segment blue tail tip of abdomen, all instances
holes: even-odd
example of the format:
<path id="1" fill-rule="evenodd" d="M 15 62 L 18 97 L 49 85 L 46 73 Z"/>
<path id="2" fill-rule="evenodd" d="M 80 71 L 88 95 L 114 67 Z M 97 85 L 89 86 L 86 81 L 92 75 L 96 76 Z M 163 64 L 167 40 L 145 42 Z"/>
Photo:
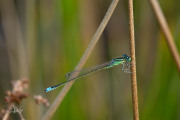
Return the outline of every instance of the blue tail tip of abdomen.
<path id="1" fill-rule="evenodd" d="M 52 87 L 49 87 L 45 89 L 45 92 L 49 92 L 49 91 L 53 90 Z"/>

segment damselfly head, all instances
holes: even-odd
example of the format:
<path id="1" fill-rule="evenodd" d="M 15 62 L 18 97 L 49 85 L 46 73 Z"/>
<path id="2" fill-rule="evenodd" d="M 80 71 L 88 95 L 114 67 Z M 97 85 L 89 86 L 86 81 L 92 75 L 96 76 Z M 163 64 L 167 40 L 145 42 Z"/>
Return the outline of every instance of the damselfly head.
<path id="1" fill-rule="evenodd" d="M 130 58 L 127 54 L 123 54 L 123 58 L 127 60 L 127 61 L 131 61 L 131 56 Z"/>

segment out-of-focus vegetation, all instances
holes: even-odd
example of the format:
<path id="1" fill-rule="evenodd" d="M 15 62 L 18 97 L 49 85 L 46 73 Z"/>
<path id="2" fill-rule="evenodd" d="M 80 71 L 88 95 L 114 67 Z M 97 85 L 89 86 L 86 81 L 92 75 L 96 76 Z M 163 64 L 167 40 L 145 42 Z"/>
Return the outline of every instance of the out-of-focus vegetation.
<path id="1" fill-rule="evenodd" d="M 0 109 L 5 105 L 4 101 L 5 91 L 11 89 L 9 82 L 24 77 L 30 79 L 29 94 L 38 94 L 48 98 L 51 104 L 62 87 L 48 93 L 44 93 L 44 89 L 55 84 L 65 81 L 65 73 L 72 71 L 80 59 L 107 10 L 111 2 L 107 0 L 26 0 L 0 0 L 0 69 Z M 168 49 L 165 39 L 160 30 L 148 1 L 134 1 L 135 34 L 136 38 L 136 57 L 138 89 L 140 119 L 145 120 L 176 120 L 180 119 L 180 78 L 173 58 Z M 120 66 L 108 70 L 104 70 L 95 74 L 82 78 L 75 83 L 52 118 L 54 120 L 58 119 L 67 120 L 102 120 L 109 119 L 113 120 L 120 119 L 128 120 L 133 119 L 131 93 L 130 75 L 123 72 Z M 85 66 L 91 66 L 105 62 L 120 56 L 124 53 L 129 54 L 129 38 L 127 1 L 120 0 L 112 17 L 98 43 Z M 165 15 L 174 38 L 179 52 L 180 52 L 180 1 L 167 1 L 159 0 L 160 4 Z M 48 108 L 38 105 L 31 99 L 27 99 L 22 103 L 23 109 L 23 116 L 29 120 L 34 120 L 42 118 Z M 12 114 L 11 119 L 19 119 Z"/>

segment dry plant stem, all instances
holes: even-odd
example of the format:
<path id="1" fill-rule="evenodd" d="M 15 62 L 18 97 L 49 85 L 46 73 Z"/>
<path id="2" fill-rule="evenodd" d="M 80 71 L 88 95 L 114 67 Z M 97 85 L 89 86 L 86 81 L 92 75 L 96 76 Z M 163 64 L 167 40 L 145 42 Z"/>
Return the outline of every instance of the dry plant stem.
<path id="1" fill-rule="evenodd" d="M 131 66 L 131 72 L 132 70 L 131 79 L 132 95 L 133 108 L 134 120 L 139 120 L 139 116 L 138 103 L 137 85 L 136 70 L 136 64 L 134 63 L 136 63 L 135 59 L 136 61 L 135 56 L 135 45 L 134 30 L 134 24 L 133 9 L 133 0 L 129 0 L 129 27 L 130 43 L 130 52 L 133 64 L 133 66 Z"/>
<path id="2" fill-rule="evenodd" d="M 159 4 L 157 0 L 150 0 L 150 2 L 154 11 L 155 14 L 160 26 L 163 33 L 165 35 L 166 41 L 171 52 L 173 56 L 177 66 L 179 72 L 180 74 L 180 56 L 179 56 L 177 48 L 174 42 L 174 40 L 171 33 L 165 18 Z"/>
<path id="3" fill-rule="evenodd" d="M 14 105 L 15 104 L 10 104 L 8 107 L 8 108 L 3 118 L 3 120 L 8 120 L 9 116 L 11 110 Z"/>
<path id="4" fill-rule="evenodd" d="M 19 116 L 21 120 L 25 120 L 22 114 L 22 112 L 18 112 Z M 15 110 L 18 110 L 17 106 L 13 106 L 17 109 Z"/>
<path id="5" fill-rule="evenodd" d="M 113 12 L 116 7 L 119 0 L 113 0 L 107 12 L 106 13 L 106 14 L 97 30 L 92 39 L 88 47 L 82 57 L 75 69 L 75 70 L 80 69 L 81 69 L 87 60 L 95 46 L 99 39 L 99 38 L 101 35 L 108 22 L 111 17 Z M 49 120 L 52 116 L 58 107 L 61 103 L 67 93 L 70 89 L 72 85 L 75 82 L 73 81 L 65 85 L 63 89 L 62 89 L 49 109 L 43 117 L 43 120 Z M 77 74 L 73 74 L 72 77 L 74 77 L 78 75 L 78 72 Z"/>
<path id="6" fill-rule="evenodd" d="M 18 110 L 18 109 L 14 104 L 10 104 L 8 107 L 8 108 L 3 118 L 3 120 L 8 120 L 9 116 L 9 115 L 11 112 L 11 110 L 13 106 Z M 18 112 L 19 115 L 21 120 L 25 120 L 21 112 Z"/>

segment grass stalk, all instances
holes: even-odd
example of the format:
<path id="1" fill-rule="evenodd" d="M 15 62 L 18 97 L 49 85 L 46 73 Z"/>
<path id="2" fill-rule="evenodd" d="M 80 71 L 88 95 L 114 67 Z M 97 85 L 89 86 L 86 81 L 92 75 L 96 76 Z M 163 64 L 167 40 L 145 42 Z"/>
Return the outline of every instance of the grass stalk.
<path id="1" fill-rule="evenodd" d="M 81 69 L 89 57 L 91 53 L 99 39 L 99 38 L 101 35 L 106 26 L 114 11 L 116 7 L 119 0 L 113 0 L 107 12 L 106 13 L 106 14 L 98 28 L 91 41 L 88 47 L 82 57 L 75 69 L 76 70 Z M 72 81 L 65 85 L 58 95 L 55 99 L 51 106 L 45 114 L 42 119 L 45 120 L 49 120 L 53 115 L 56 110 L 61 103 L 65 96 L 67 94 L 74 82 L 75 81 Z M 74 77 L 78 75 L 78 72 L 77 74 L 75 74 L 71 77 Z"/>
<path id="2" fill-rule="evenodd" d="M 164 35 L 169 48 L 172 55 L 175 61 L 176 65 L 178 69 L 179 75 L 180 73 L 180 57 L 176 46 L 172 35 L 168 26 L 167 22 L 159 4 L 157 0 L 150 0 L 151 5 L 153 9 L 158 22 L 162 31 Z"/>
<path id="3" fill-rule="evenodd" d="M 129 5 L 128 3 L 129 13 L 129 27 L 130 43 L 130 52 L 132 60 L 133 67 L 132 65 L 131 70 L 132 71 L 131 78 L 131 82 L 132 96 L 133 110 L 133 114 L 134 120 L 139 120 L 139 115 L 138 104 L 138 100 L 137 85 L 136 69 L 136 65 L 135 62 L 136 64 L 135 51 L 135 44 L 134 29 L 134 24 L 133 9 L 133 0 L 130 0 L 128 1 Z"/>

